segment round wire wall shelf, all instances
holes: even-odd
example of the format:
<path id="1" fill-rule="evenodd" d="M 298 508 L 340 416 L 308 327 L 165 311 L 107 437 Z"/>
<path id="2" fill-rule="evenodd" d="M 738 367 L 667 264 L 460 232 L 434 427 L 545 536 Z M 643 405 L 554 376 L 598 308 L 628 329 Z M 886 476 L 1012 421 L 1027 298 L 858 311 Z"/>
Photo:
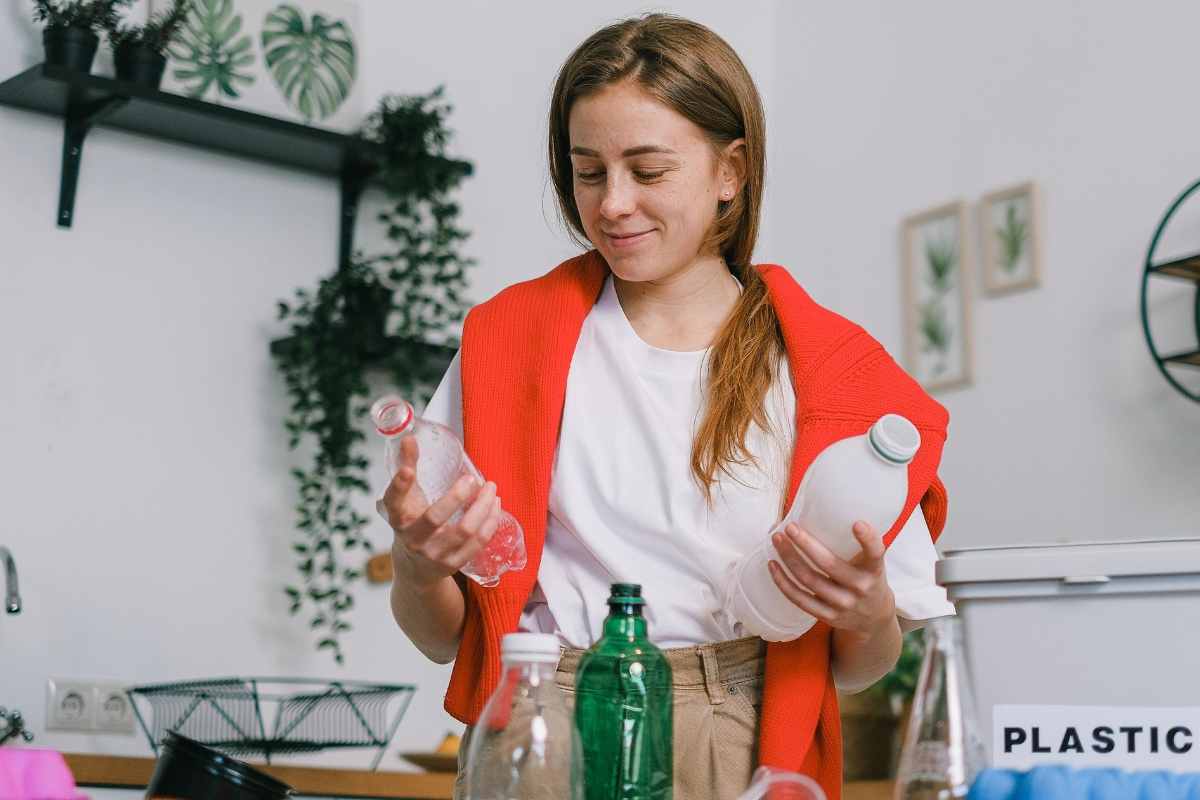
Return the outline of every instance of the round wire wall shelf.
<path id="1" fill-rule="evenodd" d="M 1200 180 L 1187 188 L 1172 204 L 1158 225 L 1148 250 L 1143 274 L 1140 299 L 1141 319 L 1147 343 L 1158 368 L 1169 383 L 1182 394 L 1194 401 L 1200 402 L 1200 391 L 1194 391 L 1185 386 L 1170 369 L 1178 367 L 1200 367 L 1200 253 L 1160 263 L 1155 260 L 1156 251 L 1168 223 L 1185 201 L 1200 188 Z M 1155 342 L 1150 329 L 1148 298 L 1149 285 L 1152 278 L 1166 278 L 1191 282 L 1195 287 L 1193 310 L 1197 341 L 1196 349 L 1167 354 L 1161 353 Z"/>
<path id="2" fill-rule="evenodd" d="M 332 748 L 378 747 L 370 769 L 376 769 L 411 701 L 416 688 L 410 685 L 295 678 L 251 677 L 230 677 L 136 686 L 126 689 L 138 721 L 157 756 L 160 742 L 169 730 L 234 756 L 263 755 L 269 765 L 272 755 L 314 752 Z"/>

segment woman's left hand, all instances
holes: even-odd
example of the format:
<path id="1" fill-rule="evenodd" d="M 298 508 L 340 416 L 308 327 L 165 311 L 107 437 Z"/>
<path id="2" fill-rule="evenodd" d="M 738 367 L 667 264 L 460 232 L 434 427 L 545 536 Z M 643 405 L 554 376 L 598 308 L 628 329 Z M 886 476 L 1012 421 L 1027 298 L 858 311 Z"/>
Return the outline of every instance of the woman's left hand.
<path id="1" fill-rule="evenodd" d="M 836 629 L 842 629 L 868 636 L 896 619 L 895 599 L 886 579 L 883 538 L 867 523 L 860 521 L 853 526 L 853 532 L 861 547 L 861 552 L 850 561 L 840 558 L 809 533 L 790 522 L 783 532 L 775 534 L 772 540 L 786 571 L 774 559 L 768 563 L 775 584 L 792 603 L 814 617 Z"/>

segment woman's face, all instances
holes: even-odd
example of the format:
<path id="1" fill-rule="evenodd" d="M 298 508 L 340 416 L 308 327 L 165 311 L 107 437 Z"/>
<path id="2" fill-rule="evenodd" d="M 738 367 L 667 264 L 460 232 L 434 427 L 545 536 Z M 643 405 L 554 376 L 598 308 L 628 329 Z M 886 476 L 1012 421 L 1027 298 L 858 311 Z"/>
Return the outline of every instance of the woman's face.
<path id="1" fill-rule="evenodd" d="M 574 196 L 587 237 L 603 256 L 616 275 L 626 281 L 662 280 L 685 270 L 699 258 L 711 254 L 699 252 L 705 237 L 715 218 L 719 201 L 730 199 L 740 187 L 734 163 L 741 153 L 741 139 L 724 150 L 734 156 L 720 164 L 703 130 L 629 81 L 603 88 L 574 102 L 569 119 Z"/>

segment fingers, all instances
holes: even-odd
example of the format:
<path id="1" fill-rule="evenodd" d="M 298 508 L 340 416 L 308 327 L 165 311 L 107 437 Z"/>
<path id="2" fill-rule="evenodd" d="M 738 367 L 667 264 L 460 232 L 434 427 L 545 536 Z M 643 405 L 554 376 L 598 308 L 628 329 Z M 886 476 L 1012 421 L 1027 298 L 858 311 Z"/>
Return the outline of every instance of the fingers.
<path id="1" fill-rule="evenodd" d="M 772 578 L 778 588 L 792 603 L 812 616 L 829 623 L 837 616 L 837 612 L 831 607 L 797 585 L 778 563 L 774 561 L 768 561 L 768 567 Z"/>
<path id="2" fill-rule="evenodd" d="M 785 532 L 791 544 L 807 557 L 812 566 L 829 578 L 834 583 L 852 592 L 859 597 L 865 596 L 870 590 L 875 579 L 882 571 L 882 561 L 869 561 L 856 566 L 840 558 L 813 536 L 793 523 L 785 527 Z"/>
<path id="3" fill-rule="evenodd" d="M 773 538 L 773 543 L 783 563 L 796 583 L 832 607 L 848 610 L 855 605 L 857 598 L 852 592 L 838 585 L 812 567 L 792 543 L 788 537 L 778 532 Z"/>
<path id="4" fill-rule="evenodd" d="M 883 541 L 882 535 L 878 534 L 868 523 L 860 520 L 854 524 L 852 531 L 862 550 L 860 556 L 856 557 L 855 561 L 862 565 L 872 561 L 882 561 L 886 551 Z"/>
<path id="5" fill-rule="evenodd" d="M 497 488 L 495 483 L 489 481 L 479 492 L 470 506 L 459 521 L 459 526 L 467 535 L 474 536 L 479 534 L 484 523 L 499 504 L 499 499 L 496 495 Z"/>
<path id="6" fill-rule="evenodd" d="M 415 435 L 406 435 L 401 438 L 400 447 L 400 455 L 401 457 L 399 466 L 407 466 L 415 471 L 419 455 L 419 444 Z"/>
<path id="7" fill-rule="evenodd" d="M 461 569 L 472 561 L 491 539 L 497 529 L 501 519 L 501 504 L 499 498 L 494 498 L 486 517 L 477 532 L 472 536 L 467 537 L 457 550 L 447 557 L 446 563 L 456 571 Z"/>

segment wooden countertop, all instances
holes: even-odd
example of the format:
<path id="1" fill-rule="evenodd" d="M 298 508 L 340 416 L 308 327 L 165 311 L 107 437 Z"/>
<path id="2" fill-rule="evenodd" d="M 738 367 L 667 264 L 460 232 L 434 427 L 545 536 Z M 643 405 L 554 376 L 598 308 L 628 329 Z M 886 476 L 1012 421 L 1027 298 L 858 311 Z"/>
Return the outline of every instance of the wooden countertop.
<path id="1" fill-rule="evenodd" d="M 355 798 L 404 798 L 408 800 L 451 800 L 455 775 L 448 773 L 426 773 L 280 766 L 252 763 L 254 767 L 292 786 L 298 795 Z M 145 789 L 153 772 L 155 758 L 65 753 L 65 758 L 79 787 L 95 787 Z M 847 783 L 844 788 L 842 800 L 891 800 L 891 781 Z"/>
<path id="2" fill-rule="evenodd" d="M 254 767 L 292 786 L 298 795 L 358 798 L 405 798 L 409 800 L 446 800 L 451 797 L 455 775 L 448 773 L 429 773 L 318 768 L 270 765 L 251 763 Z M 154 758 L 65 753 L 65 758 L 79 786 L 145 789 L 152 775 L 155 763 Z"/>

